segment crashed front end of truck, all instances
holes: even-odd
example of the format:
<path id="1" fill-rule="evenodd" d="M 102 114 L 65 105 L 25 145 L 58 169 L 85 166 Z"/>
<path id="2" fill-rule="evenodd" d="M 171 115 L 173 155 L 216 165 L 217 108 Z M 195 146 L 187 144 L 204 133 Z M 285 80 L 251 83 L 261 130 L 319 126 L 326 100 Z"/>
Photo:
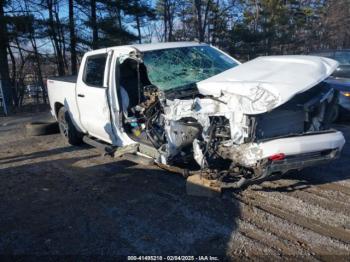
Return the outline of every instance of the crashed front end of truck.
<path id="1" fill-rule="evenodd" d="M 199 174 L 208 180 L 212 180 L 221 188 L 238 188 L 244 185 L 261 181 L 270 175 L 283 174 L 291 170 L 300 170 L 308 166 L 319 164 L 337 158 L 344 143 L 344 139 L 341 132 L 331 129 L 332 114 L 338 100 L 338 93 L 322 81 L 335 70 L 337 63 L 331 60 L 315 57 L 310 58 L 289 56 L 259 58 L 203 80 L 176 90 L 161 90 L 155 85 L 148 85 L 143 89 L 146 102 L 138 105 L 145 121 L 141 132 L 157 151 L 153 156 L 159 165 L 182 173 L 187 176 Z M 135 140 L 142 143 L 139 135 Z"/>
<path id="2" fill-rule="evenodd" d="M 337 93 L 322 86 L 316 86 L 314 90 L 298 95 L 282 106 L 262 114 L 244 114 L 249 110 L 256 109 L 264 111 L 278 103 L 278 97 L 262 89 L 254 89 L 249 96 L 241 96 L 224 93 L 218 98 L 208 97 L 185 100 L 167 101 L 164 114 L 167 143 L 164 146 L 163 151 L 168 164 L 182 163 L 186 157 L 193 158 L 203 174 L 209 178 L 221 180 L 221 187 L 239 187 L 246 183 L 260 180 L 269 175 L 278 173 L 282 174 L 293 169 L 298 170 L 336 157 L 340 154 L 337 148 L 324 151 L 315 151 L 309 154 L 295 155 L 288 155 L 278 150 L 271 150 L 270 155 L 262 145 L 277 139 L 299 136 L 305 136 L 313 134 L 333 132 L 330 128 L 333 107 L 337 104 Z M 274 147 L 278 146 L 275 140 Z"/>

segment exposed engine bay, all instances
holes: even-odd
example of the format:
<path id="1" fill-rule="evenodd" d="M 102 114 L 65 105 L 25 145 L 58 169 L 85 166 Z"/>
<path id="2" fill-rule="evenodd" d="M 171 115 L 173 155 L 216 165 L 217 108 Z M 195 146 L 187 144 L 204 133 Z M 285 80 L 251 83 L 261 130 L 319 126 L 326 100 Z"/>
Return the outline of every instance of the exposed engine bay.
<path id="1" fill-rule="evenodd" d="M 151 83 L 147 76 L 147 69 L 140 59 L 134 59 L 136 72 L 132 79 L 137 79 L 138 97 L 133 105 L 129 106 L 123 118 L 124 129 L 134 141 L 151 146 L 156 149 L 159 154 L 155 161 L 163 165 L 174 166 L 193 172 L 198 172 L 208 179 L 214 179 L 221 182 L 222 187 L 238 187 L 247 181 L 255 181 L 263 178 L 272 172 L 267 170 L 270 159 L 266 157 L 259 147 L 259 143 L 281 138 L 304 136 L 311 134 L 333 132 L 330 128 L 333 109 L 338 101 L 338 93 L 322 82 L 302 93 L 295 95 L 287 102 L 280 105 L 277 96 L 263 88 L 255 87 L 254 92 L 245 96 L 251 98 L 251 104 L 244 104 L 242 97 L 237 96 L 223 92 L 217 95 L 207 95 L 199 92 L 196 84 L 174 91 L 163 91 Z M 253 108 L 262 108 L 264 104 L 263 113 L 251 113 Z M 275 171 L 282 174 L 284 169 Z M 121 86 L 127 86 L 122 81 Z M 330 152 L 318 152 L 324 154 Z"/>

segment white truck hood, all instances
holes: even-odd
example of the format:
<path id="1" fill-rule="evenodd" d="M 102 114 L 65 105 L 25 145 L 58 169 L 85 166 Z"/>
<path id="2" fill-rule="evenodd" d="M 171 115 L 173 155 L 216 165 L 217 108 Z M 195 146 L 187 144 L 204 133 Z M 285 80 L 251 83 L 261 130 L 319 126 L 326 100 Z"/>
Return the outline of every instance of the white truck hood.
<path id="1" fill-rule="evenodd" d="M 321 82 L 333 73 L 338 66 L 337 62 L 331 59 L 313 56 L 270 56 L 268 57 L 260 57 L 223 72 L 205 80 L 198 82 L 197 85 L 199 92 L 204 95 L 209 95 L 220 99 L 229 105 L 237 107 L 238 102 L 241 109 L 244 114 L 260 114 L 271 110 L 285 103 L 297 94 L 304 92 Z"/>

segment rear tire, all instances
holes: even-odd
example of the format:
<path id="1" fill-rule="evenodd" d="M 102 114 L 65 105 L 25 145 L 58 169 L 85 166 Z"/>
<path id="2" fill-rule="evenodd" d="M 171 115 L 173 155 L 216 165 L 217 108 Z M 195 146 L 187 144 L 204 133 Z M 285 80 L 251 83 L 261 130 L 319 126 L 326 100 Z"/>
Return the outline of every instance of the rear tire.
<path id="1" fill-rule="evenodd" d="M 69 114 L 63 106 L 59 110 L 57 120 L 58 118 L 59 129 L 61 134 L 64 138 L 69 144 L 77 146 L 77 145 L 81 145 L 83 142 L 82 137 L 83 139 L 83 134 L 77 130 L 72 121 L 69 115 Z"/>

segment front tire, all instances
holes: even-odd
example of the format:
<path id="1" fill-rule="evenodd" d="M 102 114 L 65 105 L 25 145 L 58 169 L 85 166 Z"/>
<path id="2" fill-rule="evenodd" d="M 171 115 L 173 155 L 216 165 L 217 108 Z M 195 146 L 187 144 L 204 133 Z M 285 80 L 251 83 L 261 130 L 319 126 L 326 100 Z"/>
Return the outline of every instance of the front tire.
<path id="1" fill-rule="evenodd" d="M 82 137 L 83 139 L 83 134 L 77 130 L 72 121 L 69 115 L 69 114 L 63 106 L 59 110 L 57 120 L 58 118 L 59 129 L 61 134 L 64 138 L 69 144 L 77 146 L 77 145 L 81 145 L 83 142 Z"/>

